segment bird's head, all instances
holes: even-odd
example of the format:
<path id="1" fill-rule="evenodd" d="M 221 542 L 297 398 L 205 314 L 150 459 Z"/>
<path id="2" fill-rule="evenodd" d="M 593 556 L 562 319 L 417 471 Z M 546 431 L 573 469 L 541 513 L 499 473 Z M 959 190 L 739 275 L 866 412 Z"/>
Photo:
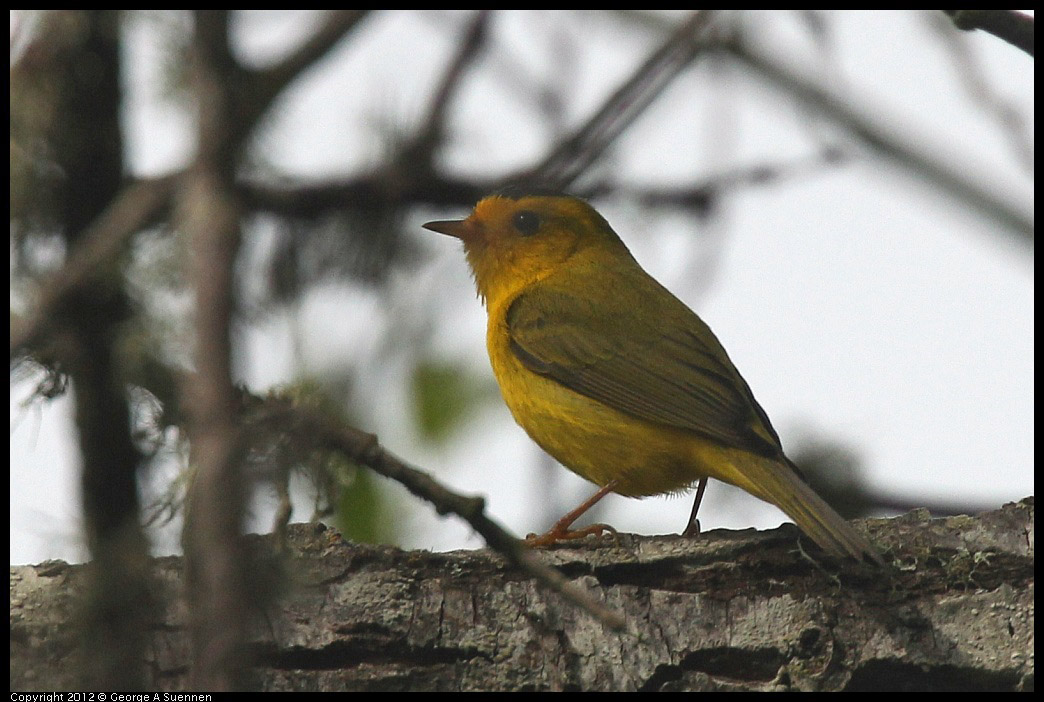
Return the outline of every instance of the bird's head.
<path id="1" fill-rule="evenodd" d="M 581 255 L 585 259 L 602 255 L 630 255 L 622 242 L 603 217 L 583 200 L 559 193 L 508 189 L 483 198 L 467 219 L 427 222 L 423 228 L 458 238 L 463 242 L 480 296 L 486 301 L 495 301 L 549 275 Z"/>

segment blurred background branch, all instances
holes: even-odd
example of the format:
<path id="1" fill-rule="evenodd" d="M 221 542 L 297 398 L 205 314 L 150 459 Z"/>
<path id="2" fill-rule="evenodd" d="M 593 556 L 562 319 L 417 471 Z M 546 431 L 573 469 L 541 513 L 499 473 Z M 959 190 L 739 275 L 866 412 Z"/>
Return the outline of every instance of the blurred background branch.
<path id="1" fill-rule="evenodd" d="M 782 57 L 766 55 L 753 47 L 750 42 L 738 41 L 725 45 L 731 53 L 791 95 L 814 106 L 856 136 L 867 146 L 884 155 L 951 194 L 957 202 L 977 209 L 983 214 L 995 220 L 1004 230 L 1032 244 L 1034 237 L 1033 211 L 1022 203 L 1013 202 L 1007 194 L 968 177 L 966 168 L 943 162 L 939 155 L 947 152 L 940 145 L 927 142 L 927 138 L 908 125 L 898 128 L 887 125 L 898 120 L 879 114 L 881 107 L 865 108 L 853 106 L 851 98 L 833 94 L 825 87 L 816 84 L 812 78 L 803 75 Z"/>
<path id="2" fill-rule="evenodd" d="M 1031 56 L 1034 56 L 1034 17 L 1017 10 L 944 10 L 943 12 L 951 17 L 955 26 L 965 31 L 982 30 L 988 32 L 1023 50 Z"/>
<path id="3" fill-rule="evenodd" d="M 536 182 L 558 189 L 568 188 L 589 168 L 652 103 L 675 77 L 681 73 L 699 54 L 699 45 L 696 35 L 711 22 L 712 14 L 708 11 L 694 11 L 673 30 L 663 44 L 646 59 L 627 80 L 622 83 L 579 129 L 560 141 L 540 163 L 523 174 L 509 177 L 507 181 Z"/>

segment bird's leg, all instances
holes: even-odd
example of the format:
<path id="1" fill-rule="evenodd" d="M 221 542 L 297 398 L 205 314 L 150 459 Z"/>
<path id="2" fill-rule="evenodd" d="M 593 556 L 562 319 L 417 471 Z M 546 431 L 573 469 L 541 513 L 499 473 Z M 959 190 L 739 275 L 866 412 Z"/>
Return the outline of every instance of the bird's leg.
<path id="1" fill-rule="evenodd" d="M 709 479 L 703 476 L 699 481 L 695 498 L 689 520 L 687 526 L 682 532 L 682 536 L 689 537 L 693 537 L 700 534 L 700 524 L 697 518 L 697 514 Z"/>
<path id="2" fill-rule="evenodd" d="M 569 529 L 573 522 L 610 492 L 616 485 L 616 481 L 611 481 L 599 490 L 590 498 L 556 522 L 547 532 L 541 535 L 531 534 L 527 535 L 525 542 L 527 546 L 535 548 L 545 547 L 561 541 L 579 539 L 591 534 L 599 535 L 607 531 L 615 534 L 616 530 L 605 524 L 595 524 L 575 530 Z"/>

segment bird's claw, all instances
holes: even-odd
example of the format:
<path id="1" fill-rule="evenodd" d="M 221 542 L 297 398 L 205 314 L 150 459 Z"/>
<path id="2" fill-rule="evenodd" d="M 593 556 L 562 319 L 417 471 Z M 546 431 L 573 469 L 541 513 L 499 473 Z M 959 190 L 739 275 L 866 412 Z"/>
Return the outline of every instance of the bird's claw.
<path id="1" fill-rule="evenodd" d="M 542 535 L 528 534 L 524 541 L 525 545 L 531 548 L 542 548 L 553 545 L 562 541 L 569 541 L 584 538 L 591 535 L 598 536 L 605 533 L 610 533 L 615 537 L 618 533 L 616 529 L 606 524 L 595 524 L 573 530 L 562 528 L 553 528 Z"/>

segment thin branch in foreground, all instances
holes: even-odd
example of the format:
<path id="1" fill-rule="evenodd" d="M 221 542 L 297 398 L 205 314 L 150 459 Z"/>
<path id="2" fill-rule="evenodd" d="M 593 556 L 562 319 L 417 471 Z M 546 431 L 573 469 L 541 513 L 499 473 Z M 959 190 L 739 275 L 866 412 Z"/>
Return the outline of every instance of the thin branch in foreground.
<path id="1" fill-rule="evenodd" d="M 485 514 L 482 497 L 467 497 L 447 489 L 426 473 L 409 465 L 381 447 L 376 436 L 337 422 L 319 412 L 301 408 L 272 408 L 270 400 L 261 420 L 303 435 L 327 449 L 341 452 L 353 461 L 403 485 L 413 494 L 431 503 L 439 514 L 455 514 L 467 521 L 484 539 L 489 546 L 501 554 L 511 563 L 612 629 L 621 630 L 625 627 L 624 619 L 572 585 L 559 571 L 547 565 L 518 539 Z"/>
<path id="2" fill-rule="evenodd" d="M 235 130 L 229 130 L 236 107 L 237 74 L 227 53 L 228 15 L 222 12 L 197 10 L 193 54 L 193 84 L 199 108 L 198 135 L 199 153 L 179 187 L 177 213 L 181 227 L 192 243 L 188 277 L 196 298 L 194 377 L 181 385 L 182 406 L 186 408 L 194 478 L 188 492 L 184 536 L 186 594 L 192 649 L 191 684 L 199 689 L 230 690 L 243 687 L 247 658 L 245 638 L 251 612 L 245 549 L 241 535 L 246 493 L 241 467 L 242 439 L 236 394 L 231 381 L 232 324 L 234 303 L 234 268 L 240 241 L 240 206 L 234 192 L 231 156 L 235 146 Z"/>

